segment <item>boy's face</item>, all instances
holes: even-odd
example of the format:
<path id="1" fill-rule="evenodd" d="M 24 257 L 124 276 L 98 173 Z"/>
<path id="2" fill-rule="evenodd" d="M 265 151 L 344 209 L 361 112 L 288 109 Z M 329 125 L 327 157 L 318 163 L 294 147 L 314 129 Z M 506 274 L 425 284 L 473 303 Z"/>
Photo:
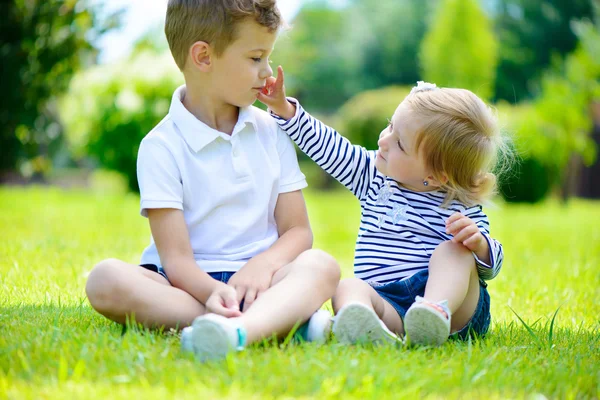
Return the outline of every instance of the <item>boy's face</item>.
<path id="1" fill-rule="evenodd" d="M 258 94 L 263 88 L 268 77 L 273 76 L 269 58 L 272 52 L 277 36 L 277 32 L 269 32 L 268 28 L 264 27 L 252 20 L 248 19 L 240 23 L 237 28 L 237 39 L 227 47 L 221 56 L 212 58 L 213 67 L 212 71 L 214 87 L 219 93 L 214 93 L 226 103 L 239 107 L 247 107 L 255 102 Z"/>

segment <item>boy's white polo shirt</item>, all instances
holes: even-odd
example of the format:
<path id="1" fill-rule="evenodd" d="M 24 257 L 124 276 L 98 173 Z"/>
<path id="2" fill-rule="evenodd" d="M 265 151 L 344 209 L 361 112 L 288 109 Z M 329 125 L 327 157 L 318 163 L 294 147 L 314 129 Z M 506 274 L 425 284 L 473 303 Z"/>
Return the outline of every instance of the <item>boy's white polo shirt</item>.
<path id="1" fill-rule="evenodd" d="M 278 238 L 274 212 L 279 194 L 299 190 L 307 186 L 306 180 L 299 168 L 294 146 L 290 139 L 267 113 L 253 106 L 242 109 L 231 136 L 208 127 L 189 112 L 182 104 L 185 93 L 185 85 L 175 90 L 168 115 L 142 140 L 138 154 L 137 171 L 141 197 L 141 214 L 147 217 L 147 209 L 170 208 L 183 210 L 195 259 L 200 268 L 207 272 L 237 271 L 251 258 L 269 248 Z M 141 263 L 162 266 L 155 244 L 153 239 L 142 255 Z"/>

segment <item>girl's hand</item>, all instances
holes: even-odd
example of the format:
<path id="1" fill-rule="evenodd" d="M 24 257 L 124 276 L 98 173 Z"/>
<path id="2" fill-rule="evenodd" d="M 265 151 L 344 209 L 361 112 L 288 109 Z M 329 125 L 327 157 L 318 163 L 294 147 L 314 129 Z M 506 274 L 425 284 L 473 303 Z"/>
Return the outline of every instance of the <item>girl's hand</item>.
<path id="1" fill-rule="evenodd" d="M 287 120 L 291 119 L 295 115 L 296 109 L 294 105 L 287 101 L 285 92 L 284 81 L 284 75 L 283 68 L 279 65 L 277 72 L 277 78 L 271 77 L 267 78 L 266 84 L 262 92 L 258 93 L 258 100 L 267 105 L 272 112 Z"/>
<path id="2" fill-rule="evenodd" d="M 453 243 L 460 243 L 476 254 L 479 259 L 486 262 L 489 262 L 489 252 L 488 243 L 473 220 L 457 212 L 452 215 L 446 222 L 446 233 L 451 234 L 454 236 L 452 240 Z"/>

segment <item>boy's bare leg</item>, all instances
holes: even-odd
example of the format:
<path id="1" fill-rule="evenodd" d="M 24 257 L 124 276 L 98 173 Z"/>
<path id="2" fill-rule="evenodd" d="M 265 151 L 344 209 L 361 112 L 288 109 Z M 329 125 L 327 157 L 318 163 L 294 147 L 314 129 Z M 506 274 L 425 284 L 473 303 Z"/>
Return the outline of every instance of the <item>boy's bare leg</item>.
<path id="1" fill-rule="evenodd" d="M 146 270 L 142 267 L 114 259 L 107 259 L 96 265 L 89 275 L 86 287 L 87 296 L 93 308 L 106 317 L 118 323 L 125 323 L 128 318 L 134 317 L 135 321 L 151 328 L 163 326 L 167 328 L 180 328 L 190 325 L 196 316 L 206 313 L 203 305 L 186 292 L 171 286 L 165 278 L 154 272 Z"/>
<path id="2" fill-rule="evenodd" d="M 270 337 L 275 333 L 284 334 L 290 331 L 296 323 L 306 321 L 326 301 L 332 297 L 339 282 L 340 274 L 339 266 L 333 257 L 320 250 L 308 250 L 300 255 L 291 263 L 278 270 L 273 277 L 271 287 L 263 293 L 243 315 L 238 318 L 247 331 L 247 339 L 249 343 Z"/>
<path id="3" fill-rule="evenodd" d="M 404 335 L 404 330 L 402 321 L 397 311 L 372 288 L 369 284 L 362 280 L 357 278 L 349 278 L 341 281 L 335 294 L 332 300 L 333 307 L 336 314 L 345 305 L 355 302 L 363 304 L 373 309 L 378 316 L 391 331 L 400 335 Z"/>
<path id="4" fill-rule="evenodd" d="M 452 313 L 451 326 L 451 333 L 461 329 L 472 319 L 479 299 L 479 280 L 475 262 L 471 251 L 462 245 L 448 241 L 439 245 L 434 251 L 429 264 L 429 275 L 424 296 L 427 301 L 436 302 L 447 299 L 449 308 Z"/>

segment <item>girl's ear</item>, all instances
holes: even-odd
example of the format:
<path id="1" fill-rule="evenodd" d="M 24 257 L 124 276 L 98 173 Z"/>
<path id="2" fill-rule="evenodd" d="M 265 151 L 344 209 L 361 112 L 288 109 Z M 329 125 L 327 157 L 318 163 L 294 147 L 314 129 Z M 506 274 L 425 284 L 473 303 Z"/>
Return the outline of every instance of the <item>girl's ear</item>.
<path id="1" fill-rule="evenodd" d="M 448 182 L 448 178 L 446 174 L 445 173 L 441 173 L 437 178 L 432 175 L 429 175 L 426 179 L 426 180 L 430 186 L 439 187 L 443 186 L 444 185 Z"/>
<path id="2" fill-rule="evenodd" d="M 212 58 L 213 50 L 211 46 L 207 43 L 202 41 L 198 41 L 193 44 L 190 48 L 188 61 L 193 68 L 199 70 L 203 72 L 210 72 L 212 65 Z"/>

